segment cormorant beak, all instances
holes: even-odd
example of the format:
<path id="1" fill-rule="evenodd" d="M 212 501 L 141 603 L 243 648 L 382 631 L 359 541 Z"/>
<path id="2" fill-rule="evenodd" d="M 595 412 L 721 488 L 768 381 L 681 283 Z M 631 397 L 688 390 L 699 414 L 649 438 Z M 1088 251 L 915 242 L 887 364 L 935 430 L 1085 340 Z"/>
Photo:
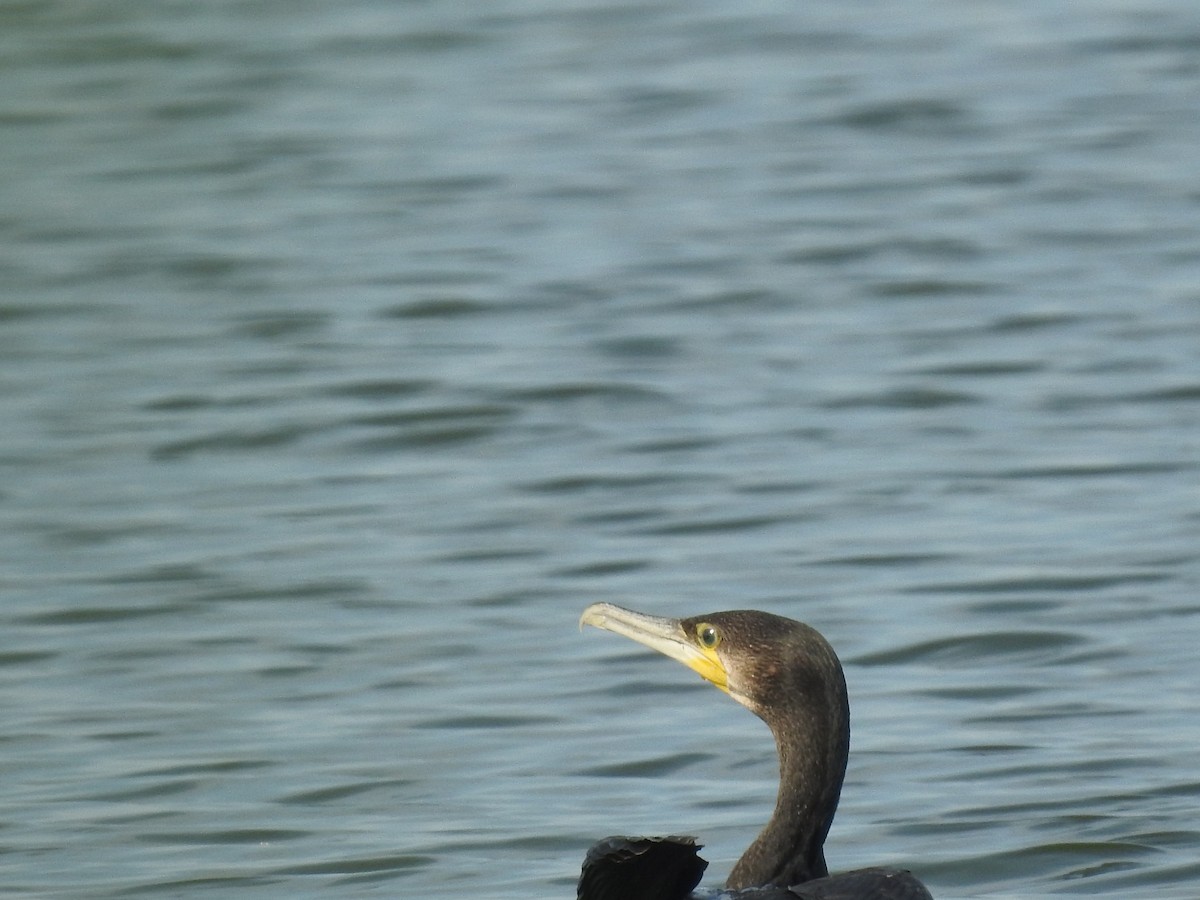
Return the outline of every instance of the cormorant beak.
<path id="1" fill-rule="evenodd" d="M 580 627 L 590 625 L 622 635 L 680 662 L 697 672 L 702 678 L 729 694 L 728 673 L 714 649 L 704 648 L 697 643 L 695 635 L 687 633 L 679 619 L 649 615 L 606 603 L 596 603 L 587 607 L 579 620 Z"/>

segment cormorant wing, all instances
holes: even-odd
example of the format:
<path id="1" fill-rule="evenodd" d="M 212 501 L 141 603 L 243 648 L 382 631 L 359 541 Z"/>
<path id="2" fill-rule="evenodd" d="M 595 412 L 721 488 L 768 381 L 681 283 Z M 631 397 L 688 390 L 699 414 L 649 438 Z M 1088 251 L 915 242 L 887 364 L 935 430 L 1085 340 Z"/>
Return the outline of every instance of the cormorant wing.
<path id="1" fill-rule="evenodd" d="M 698 853 L 699 847 L 692 836 L 636 837 L 613 836 L 601 840 L 592 845 L 585 858 L 577 888 L 577 900 L 685 900 L 699 882 L 708 864 Z"/>

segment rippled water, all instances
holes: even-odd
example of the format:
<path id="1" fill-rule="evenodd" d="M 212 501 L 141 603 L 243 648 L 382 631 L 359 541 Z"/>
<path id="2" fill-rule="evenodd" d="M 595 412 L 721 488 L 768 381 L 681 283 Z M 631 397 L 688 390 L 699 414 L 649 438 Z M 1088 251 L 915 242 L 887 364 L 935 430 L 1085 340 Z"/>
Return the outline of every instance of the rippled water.
<path id="1" fill-rule="evenodd" d="M 0 6 L 0 285 L 0 665 L 5 715 L 0 762 L 0 892 L 26 896 L 569 897 L 587 843 L 609 833 L 699 833 L 717 883 L 765 818 L 775 792 L 773 752 L 763 725 L 681 668 L 608 635 L 575 632 L 577 613 L 599 599 L 669 614 L 754 606 L 811 621 L 846 661 L 854 718 L 851 770 L 826 854 L 835 868 L 885 862 L 912 866 L 940 897 L 1196 896 L 1200 471 L 1200 13 L 1189 2 L 952 4 L 407 2 L 95 3 Z"/>

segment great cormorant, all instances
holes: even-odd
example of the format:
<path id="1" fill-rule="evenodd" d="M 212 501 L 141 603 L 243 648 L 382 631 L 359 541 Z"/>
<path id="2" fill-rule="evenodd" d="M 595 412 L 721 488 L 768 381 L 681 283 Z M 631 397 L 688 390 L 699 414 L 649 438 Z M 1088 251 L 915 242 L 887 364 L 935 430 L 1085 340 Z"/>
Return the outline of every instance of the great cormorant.
<path id="1" fill-rule="evenodd" d="M 747 891 L 746 899 L 807 898 L 814 900 L 932 900 L 927 888 L 908 872 L 878 867 L 829 876 L 823 846 L 836 809 L 846 769 L 849 743 L 849 706 L 843 670 L 831 646 L 815 629 L 798 621 L 759 611 L 727 611 L 680 619 L 653 616 L 601 602 L 586 608 L 579 622 L 625 636 L 685 664 L 763 719 L 775 738 L 780 767 L 779 793 L 772 818 L 731 870 L 725 886 L 727 891 Z M 681 900 L 689 895 L 706 867 L 692 838 L 610 838 L 596 843 L 586 855 L 576 900 Z"/>

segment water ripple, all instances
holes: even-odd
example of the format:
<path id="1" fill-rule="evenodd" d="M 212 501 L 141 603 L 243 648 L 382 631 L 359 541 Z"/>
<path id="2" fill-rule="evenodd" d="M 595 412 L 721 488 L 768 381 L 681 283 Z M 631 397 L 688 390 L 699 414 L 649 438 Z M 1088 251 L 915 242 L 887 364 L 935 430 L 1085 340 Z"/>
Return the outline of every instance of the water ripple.
<path id="1" fill-rule="evenodd" d="M 683 753 L 642 759 L 618 764 L 599 766 L 579 771 L 578 775 L 590 777 L 621 778 L 625 777 L 642 778 L 660 778 L 688 768 L 700 762 L 706 761 L 712 758 L 711 754 Z"/>
<path id="2" fill-rule="evenodd" d="M 350 798 L 360 794 L 381 790 L 386 791 L 409 786 L 414 782 L 408 779 L 380 779 L 346 784 L 297 792 L 277 799 L 279 803 L 293 805 L 324 805 L 332 802 Z"/>
<path id="3" fill-rule="evenodd" d="M 973 666 L 988 658 L 996 657 L 1029 663 L 1046 662 L 1061 657 L 1063 651 L 1085 644 L 1085 638 L 1071 633 L 1046 631 L 1010 631 L 1006 632 L 989 632 L 924 641 L 897 648 L 855 657 L 852 661 L 857 665 L 874 666 L 937 662 L 966 664 Z"/>
<path id="4" fill-rule="evenodd" d="M 209 844 L 248 844 L 271 843 L 294 840 L 310 836 L 313 832 L 299 830 L 261 828 L 263 829 L 234 829 L 193 832 L 180 832 L 158 831 L 138 835 L 137 839 L 146 843 L 191 846 Z"/>
<path id="5" fill-rule="evenodd" d="M 354 858 L 335 858 L 324 861 L 280 868 L 271 873 L 275 875 L 357 875 L 367 873 L 395 874 L 418 868 L 430 866 L 438 862 L 434 857 L 415 854 L 398 854 L 385 856 Z"/>

